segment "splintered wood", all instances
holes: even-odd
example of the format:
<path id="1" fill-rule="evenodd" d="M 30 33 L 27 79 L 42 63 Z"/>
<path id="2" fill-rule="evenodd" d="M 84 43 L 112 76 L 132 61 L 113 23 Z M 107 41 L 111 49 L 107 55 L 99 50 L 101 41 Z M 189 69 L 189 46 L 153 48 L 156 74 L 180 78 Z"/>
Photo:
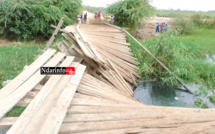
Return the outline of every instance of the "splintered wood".
<path id="1" fill-rule="evenodd" d="M 72 33 L 64 33 L 62 34 L 70 43 L 75 44 L 71 48 L 85 61 L 88 66 L 88 72 L 97 78 L 99 78 L 103 81 L 106 81 L 112 85 L 124 94 L 129 96 L 133 96 L 133 92 L 132 88 L 130 84 L 136 85 L 135 79 L 139 77 L 135 67 L 139 64 L 134 57 L 132 57 L 129 46 L 130 44 L 126 43 L 126 39 L 124 34 L 121 31 L 105 25 L 86 25 L 82 25 L 72 26 L 67 26 L 64 30 Z"/>
<path id="2" fill-rule="evenodd" d="M 188 134 L 199 133 L 215 133 L 215 109 L 209 109 L 205 110 L 201 109 L 191 109 L 164 107 L 147 106 L 132 98 L 133 92 L 130 83 L 136 84 L 135 80 L 138 76 L 134 66 L 138 64 L 131 54 L 128 47 L 129 45 L 125 40 L 125 35 L 119 31 L 110 27 L 103 25 L 81 25 L 79 30 L 79 26 L 70 26 L 60 31 L 68 31 L 62 35 L 73 44 L 71 47 L 64 41 L 60 42 L 58 46 L 61 52 L 56 53 L 56 50 L 48 49 L 27 68 L 0 90 L 0 129 L 8 129 L 7 134 L 55 134 L 60 133 L 65 134 L 69 133 L 84 134 L 138 134 L 142 133 L 153 134 L 161 133 L 163 134 L 184 133 Z M 40 75 L 39 69 L 44 66 L 59 67 L 67 67 L 71 66 L 76 68 L 75 75 L 50 75 L 52 76 Z M 28 106 L 19 117 L 4 117 L 6 113 L 10 111 L 15 105 L 20 106 Z"/>

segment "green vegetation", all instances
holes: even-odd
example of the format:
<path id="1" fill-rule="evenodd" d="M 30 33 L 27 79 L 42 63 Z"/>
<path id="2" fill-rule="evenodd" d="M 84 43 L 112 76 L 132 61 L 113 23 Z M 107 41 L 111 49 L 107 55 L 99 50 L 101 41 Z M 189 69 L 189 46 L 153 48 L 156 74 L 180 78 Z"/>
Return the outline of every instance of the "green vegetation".
<path id="1" fill-rule="evenodd" d="M 76 16 L 81 10 L 82 1 L 80 0 L 41 0 L 37 1 L 33 0 L 5 0 L 0 2 L 0 30 L 3 36 L 14 39 L 32 39 L 36 38 L 40 36 L 47 38 L 52 34 L 53 30 L 50 26 L 52 24 L 57 25 L 61 17 L 64 17 L 64 25 L 68 25 L 74 23 L 76 20 Z"/>
<path id="2" fill-rule="evenodd" d="M 176 33 L 181 34 L 191 34 L 197 31 L 194 29 L 196 28 L 194 24 L 191 19 L 188 18 L 186 19 L 185 20 L 183 16 L 178 16 L 178 17 L 174 19 L 171 23 L 172 28 Z"/>
<path id="3" fill-rule="evenodd" d="M 98 12 L 96 13 L 101 12 L 103 13 L 107 10 L 103 7 L 94 7 L 88 6 L 84 6 L 84 9 L 88 11 L 88 12 L 92 12 L 93 13 Z"/>
<path id="4" fill-rule="evenodd" d="M 175 76 L 182 79 L 186 83 L 200 83 L 207 86 L 211 89 L 215 89 L 215 73 L 214 75 L 215 66 L 208 63 L 202 58 L 199 57 L 203 56 L 201 53 L 197 54 L 193 49 L 188 46 L 191 44 L 184 44 L 183 39 L 179 35 L 172 33 L 168 34 L 162 34 L 161 36 L 148 40 L 143 40 L 141 41 L 144 46 L 171 70 Z M 156 78 L 164 81 L 165 83 L 173 85 L 173 86 L 178 85 L 178 82 L 169 74 L 147 53 L 142 49 L 132 40 L 128 37 L 128 42 L 132 43 L 131 48 L 133 53 L 140 63 L 138 70 L 139 74 L 145 79 L 151 79 Z"/>
<path id="5" fill-rule="evenodd" d="M 155 15 L 159 17 L 176 17 L 174 16 L 179 15 L 187 17 L 192 17 L 193 15 L 200 14 L 201 18 L 210 19 L 215 19 L 215 13 L 214 11 L 208 12 L 198 12 L 190 11 L 192 12 L 187 11 L 177 10 L 165 10 L 167 11 L 158 10 Z"/>
<path id="6" fill-rule="evenodd" d="M 107 8 L 107 12 L 114 14 L 114 24 L 120 26 L 131 28 L 131 31 L 135 30 L 139 25 L 140 27 L 142 23 L 145 18 L 150 16 L 153 13 L 151 12 L 155 9 L 149 4 L 149 0 L 125 0 L 114 3 Z"/>
<path id="7" fill-rule="evenodd" d="M 8 80 L 12 79 L 16 76 L 21 72 L 22 72 L 24 66 L 27 65 L 31 64 L 35 59 L 35 58 L 41 51 L 44 47 L 36 44 L 31 44 L 33 45 L 25 45 L 7 46 L 1 46 L 0 49 L 0 68 L 1 66 L 0 73 L 0 90 L 2 87 L 2 82 Z"/>
<path id="8" fill-rule="evenodd" d="M 206 104 L 200 99 L 199 99 L 195 101 L 195 105 L 202 108 L 206 109 L 209 108 L 207 104 Z"/>
<path id="9" fill-rule="evenodd" d="M 198 28 L 198 31 L 190 35 L 185 35 L 181 36 L 182 42 L 184 44 L 190 49 L 197 55 L 200 57 L 204 58 L 205 56 L 205 54 L 215 54 L 215 46 L 214 44 L 215 40 L 214 36 L 215 34 L 215 30 L 213 30 L 202 28 Z"/>
<path id="10" fill-rule="evenodd" d="M 210 101 L 215 104 L 215 94 L 213 94 L 209 96 Z"/>
<path id="11" fill-rule="evenodd" d="M 14 108 L 5 115 L 5 117 L 19 117 L 25 109 L 27 107 L 15 106 Z"/>
<path id="12" fill-rule="evenodd" d="M 198 96 L 207 96 L 208 94 L 208 90 L 207 92 L 206 87 L 202 86 L 200 87 L 199 88 L 199 89 L 195 91 L 195 94 Z"/>
<path id="13" fill-rule="evenodd" d="M 43 46 L 36 44 L 32 44 L 31 42 L 31 45 L 26 45 L 28 44 L 23 45 L 7 46 L 1 46 L 0 49 L 0 68 L 1 66 L 0 75 L 0 90 L 2 87 L 2 82 L 8 80 L 15 78 L 19 73 L 21 73 L 25 65 L 30 65 L 35 59 L 37 55 L 41 53 L 44 46 Z M 24 111 L 25 107 L 14 107 L 11 111 L 6 114 L 6 117 L 17 117 Z"/>

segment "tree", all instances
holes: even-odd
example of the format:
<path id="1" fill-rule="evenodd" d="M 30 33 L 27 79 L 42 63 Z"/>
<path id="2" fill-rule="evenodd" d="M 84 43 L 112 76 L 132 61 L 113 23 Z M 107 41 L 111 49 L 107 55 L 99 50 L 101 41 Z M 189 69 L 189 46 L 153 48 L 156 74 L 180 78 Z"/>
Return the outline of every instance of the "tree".
<path id="1" fill-rule="evenodd" d="M 61 17 L 64 17 L 64 26 L 70 24 L 75 23 L 76 19 L 76 15 L 81 12 L 82 6 L 82 0 L 6 0 L 0 2 L 0 27 L 2 34 L 8 38 L 31 39 L 38 38 L 36 37 L 41 36 L 47 38 L 52 34 L 53 30 L 50 26 L 52 24 L 57 25 Z"/>
<path id="2" fill-rule="evenodd" d="M 139 26 L 141 25 L 144 19 L 150 16 L 153 12 L 155 10 L 153 6 L 150 5 L 150 1 L 148 0 L 124 0 L 115 3 L 111 5 L 107 8 L 107 12 L 114 14 L 114 24 L 119 26 L 128 27 L 134 30 Z"/>

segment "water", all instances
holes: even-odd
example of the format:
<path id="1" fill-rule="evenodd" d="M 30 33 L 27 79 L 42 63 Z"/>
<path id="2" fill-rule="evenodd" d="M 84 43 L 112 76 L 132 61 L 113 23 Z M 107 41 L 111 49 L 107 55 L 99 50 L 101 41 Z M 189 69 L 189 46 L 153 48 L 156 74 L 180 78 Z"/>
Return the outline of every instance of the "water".
<path id="1" fill-rule="evenodd" d="M 179 89 L 175 89 L 175 88 L 164 85 L 162 85 L 157 82 L 137 82 L 138 86 L 135 91 L 134 94 L 134 98 L 137 99 L 146 105 L 161 106 L 181 107 L 192 108 L 198 108 L 194 103 L 197 99 L 201 99 L 211 108 L 215 108 L 215 105 L 211 103 L 210 102 L 206 97 L 200 97 L 190 93 L 184 91 Z"/>
<path id="2" fill-rule="evenodd" d="M 210 64 L 215 64 L 215 55 L 211 55 L 207 54 L 205 56 L 207 62 L 212 63 Z"/>

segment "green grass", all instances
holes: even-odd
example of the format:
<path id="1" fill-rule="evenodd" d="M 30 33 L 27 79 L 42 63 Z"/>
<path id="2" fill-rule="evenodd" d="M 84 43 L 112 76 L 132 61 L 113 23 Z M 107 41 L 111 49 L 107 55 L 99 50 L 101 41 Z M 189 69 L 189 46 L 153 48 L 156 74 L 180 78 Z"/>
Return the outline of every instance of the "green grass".
<path id="1" fill-rule="evenodd" d="M 210 101 L 215 104 L 215 94 L 213 94 L 209 96 Z"/>
<path id="2" fill-rule="evenodd" d="M 26 108 L 27 107 L 21 106 L 23 107 L 19 106 L 16 106 L 6 114 L 5 117 L 19 117 Z"/>
<path id="3" fill-rule="evenodd" d="M 196 14 L 200 14 L 201 16 L 201 18 L 215 19 L 215 13 L 200 12 L 195 12 L 197 13 L 192 12 L 194 13 L 190 12 L 183 12 L 171 11 L 167 12 L 163 11 L 157 11 L 155 15 L 159 17 L 175 17 L 177 15 L 188 17 L 191 17 Z"/>
<path id="4" fill-rule="evenodd" d="M 41 50 L 45 47 L 40 45 L 34 44 L 30 44 L 32 45 L 24 45 L 6 46 L 1 46 L 0 49 L 0 90 L 2 87 L 2 82 L 8 80 L 10 80 L 17 76 L 18 74 L 22 72 L 24 66 L 26 65 L 30 65 L 35 59 L 37 55 L 41 53 Z M 16 117 L 18 116 L 24 111 L 25 107 L 15 107 L 9 112 L 8 112 L 6 116 L 9 117 Z"/>
<path id="5" fill-rule="evenodd" d="M 205 54 L 215 54 L 215 30 L 203 29 L 199 29 L 198 32 L 196 32 L 190 35 L 186 35 L 182 36 L 182 40 L 183 44 L 185 44 L 188 48 L 202 56 L 205 56 Z"/>

